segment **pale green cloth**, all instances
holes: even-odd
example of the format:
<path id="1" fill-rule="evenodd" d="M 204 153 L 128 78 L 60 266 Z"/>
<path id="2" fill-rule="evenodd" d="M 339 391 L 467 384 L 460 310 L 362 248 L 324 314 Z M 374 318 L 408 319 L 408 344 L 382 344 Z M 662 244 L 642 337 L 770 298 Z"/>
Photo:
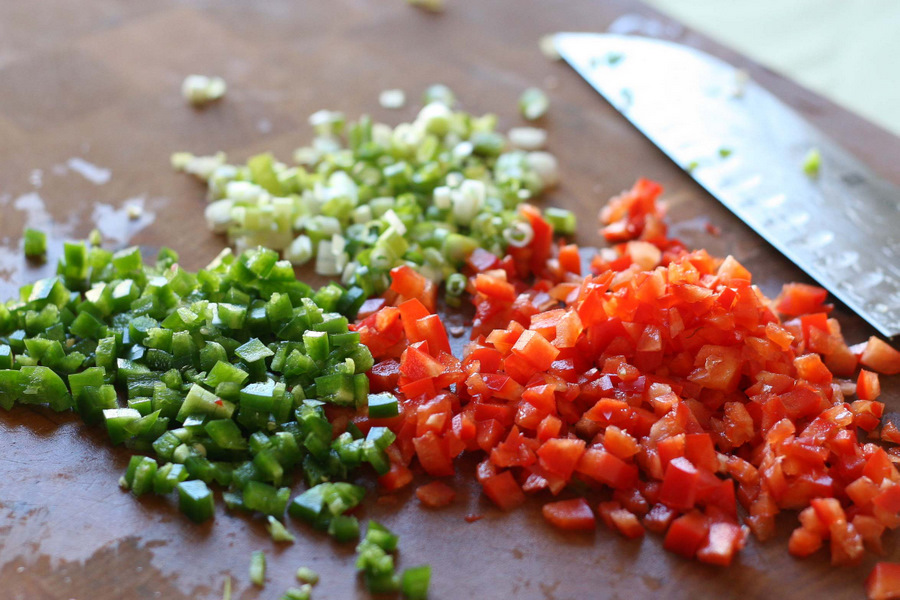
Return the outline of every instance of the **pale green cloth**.
<path id="1" fill-rule="evenodd" d="M 646 0 L 651 4 L 681 22 L 787 76 L 891 131 L 900 135 L 900 0 Z"/>

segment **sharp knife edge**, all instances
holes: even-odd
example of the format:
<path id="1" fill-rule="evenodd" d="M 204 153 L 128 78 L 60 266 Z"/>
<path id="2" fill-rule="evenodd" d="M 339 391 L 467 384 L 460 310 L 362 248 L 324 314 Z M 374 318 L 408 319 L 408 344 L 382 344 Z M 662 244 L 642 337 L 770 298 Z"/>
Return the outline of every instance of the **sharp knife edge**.
<path id="1" fill-rule="evenodd" d="M 740 70 L 700 51 L 667 41 L 609 34 L 561 33 L 554 36 L 557 47 L 564 59 L 647 137 L 713 195 L 775 247 L 888 338 L 900 333 L 900 190 L 871 172 L 865 165 L 834 143 L 761 86 L 745 79 Z M 806 176 L 801 167 L 805 154 L 815 147 L 821 154 L 821 169 L 817 177 Z"/>

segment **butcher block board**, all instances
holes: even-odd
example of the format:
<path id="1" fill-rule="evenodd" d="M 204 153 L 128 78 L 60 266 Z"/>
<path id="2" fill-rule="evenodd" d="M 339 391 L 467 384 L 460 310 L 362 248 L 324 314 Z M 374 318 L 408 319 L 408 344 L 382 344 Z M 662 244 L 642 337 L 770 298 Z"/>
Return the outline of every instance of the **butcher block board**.
<path id="1" fill-rule="evenodd" d="M 674 166 L 566 66 L 549 60 L 537 49 L 540 35 L 563 30 L 634 32 L 686 42 L 733 61 L 888 178 L 898 179 L 899 140 L 823 99 L 759 67 L 630 0 L 449 0 L 443 15 L 410 8 L 403 0 L 160 2 L 42 0 L 0 4 L 0 292 L 8 299 L 17 285 L 47 274 L 53 268 L 28 266 L 21 257 L 20 231 L 28 223 L 52 231 L 51 262 L 65 238 L 81 238 L 98 225 L 111 247 L 137 243 L 150 254 L 164 244 L 180 251 L 185 268 L 202 268 L 223 246 L 224 240 L 208 233 L 203 222 L 204 190 L 196 181 L 170 171 L 169 154 L 176 150 L 207 153 L 222 149 L 235 161 L 267 149 L 284 158 L 311 138 L 306 116 L 323 107 L 342 111 L 351 119 L 366 112 L 390 124 L 413 118 L 422 90 L 436 81 L 450 85 L 469 112 L 497 112 L 502 129 L 521 124 L 514 105 L 524 88 L 538 85 L 548 92 L 553 106 L 542 124 L 549 130 L 549 149 L 559 157 L 564 183 L 545 200 L 578 213 L 578 242 L 587 247 L 598 243 L 596 214 L 604 200 L 645 176 L 664 184 L 674 232 L 688 244 L 722 255 L 730 253 L 751 269 L 763 291 L 775 295 L 783 282 L 808 279 Z M 275 547 L 259 518 L 225 512 L 221 501 L 214 520 L 198 526 L 181 517 L 170 498 L 134 498 L 116 486 L 130 453 L 110 446 L 102 429 L 85 427 L 74 415 L 19 407 L 0 413 L 0 597 L 11 599 L 104 600 L 158 598 L 169 600 L 220 598 L 225 575 L 233 576 L 236 599 L 279 598 L 302 564 L 322 574 L 314 598 L 334 600 L 368 597 L 354 573 L 352 544 L 342 546 L 293 522 L 297 543 Z M 506 515 L 483 498 L 473 480 L 473 461 L 463 461 L 454 482 L 459 496 L 453 505 L 437 512 L 420 507 L 410 489 L 377 499 L 371 494 L 361 516 L 379 520 L 401 535 L 399 567 L 433 564 L 433 599 L 742 598 L 859 598 L 874 556 L 855 568 L 832 569 L 824 552 L 802 562 L 789 556 L 785 545 L 796 516 L 784 515 L 776 539 L 762 545 L 752 539 L 731 568 L 713 568 L 663 552 L 658 536 L 630 542 L 602 527 L 593 533 L 566 534 L 552 529 L 540 517 L 541 497 Z M 230 85 L 226 99 L 202 111 L 189 108 L 180 96 L 180 82 L 189 73 L 220 74 Z M 247 570 L 251 551 L 267 551 L 269 580 L 263 591 L 250 585 Z M 839 305 L 836 311 L 850 343 L 865 340 L 873 331 Z M 393 112 L 377 105 L 380 90 L 403 88 L 412 102 Z M 897 378 L 883 381 L 889 413 L 900 409 Z M 126 218 L 129 203 L 143 207 L 139 220 Z M 896 537 L 889 536 L 886 555 L 897 558 Z M 722 230 L 718 237 L 707 232 L 707 222 Z M 473 513 L 484 517 L 471 524 L 463 518 Z"/>

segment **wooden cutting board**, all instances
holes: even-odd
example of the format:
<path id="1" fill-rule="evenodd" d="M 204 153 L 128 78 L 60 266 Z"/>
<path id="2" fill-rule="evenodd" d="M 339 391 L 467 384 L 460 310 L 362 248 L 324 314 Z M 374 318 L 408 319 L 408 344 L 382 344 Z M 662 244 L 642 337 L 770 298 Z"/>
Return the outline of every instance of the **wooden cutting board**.
<path id="1" fill-rule="evenodd" d="M 390 124 L 413 117 L 419 94 L 432 82 L 448 83 L 470 112 L 497 112 L 503 129 L 520 123 L 514 106 L 522 90 L 535 84 L 548 91 L 553 104 L 544 124 L 550 132 L 549 149 L 559 157 L 564 183 L 546 201 L 578 212 L 578 241 L 586 246 L 598 243 L 596 214 L 603 201 L 644 175 L 665 184 L 675 233 L 691 245 L 735 256 L 752 270 L 764 291 L 775 295 L 783 282 L 807 278 L 684 175 L 563 64 L 550 62 L 537 50 L 540 35 L 561 30 L 636 32 L 675 39 L 709 50 L 748 69 L 753 76 L 887 176 L 899 182 L 900 141 L 842 109 L 716 45 L 632 1 L 542 0 L 447 0 L 447 12 L 436 16 L 409 7 L 401 0 L 154 2 L 44 0 L 0 5 L 0 263 L 2 297 L 52 268 L 31 268 L 20 258 L 19 235 L 26 222 L 53 230 L 55 252 L 64 238 L 81 238 L 98 225 L 111 245 L 138 244 L 152 252 L 163 244 L 178 249 L 187 268 L 203 267 L 224 245 L 204 228 L 202 186 L 170 170 L 167 159 L 174 149 L 204 153 L 224 149 L 235 161 L 267 149 L 286 159 L 311 136 L 305 117 L 319 108 L 341 109 L 351 118 L 365 112 Z M 179 515 L 170 498 L 133 498 L 115 485 L 127 463 L 128 451 L 110 447 L 102 430 L 83 426 L 74 416 L 18 407 L 0 414 L 0 594 L 3 598 L 80 600 L 220 598 L 224 575 L 233 575 L 237 598 L 277 598 L 293 581 L 294 569 L 305 564 L 323 575 L 313 597 L 333 600 L 367 597 L 353 572 L 353 546 L 339 546 L 293 522 L 297 544 L 275 548 L 259 519 L 218 511 L 215 520 L 197 527 Z M 431 563 L 433 599 L 736 598 L 859 598 L 874 556 L 858 568 L 832 569 L 824 552 L 801 562 L 787 555 L 786 544 L 795 516 L 782 518 L 777 539 L 763 545 L 752 540 L 733 567 L 720 569 L 686 561 L 663 551 L 658 537 L 629 542 L 601 527 L 593 534 L 564 535 L 542 522 L 538 499 L 509 515 L 495 510 L 472 483 L 472 462 L 463 462 L 455 483 L 460 494 L 454 506 L 437 512 L 421 508 L 409 490 L 368 502 L 363 515 L 382 521 L 401 535 L 400 567 Z M 230 86 L 225 100 L 200 112 L 186 106 L 178 89 L 185 74 L 222 74 Z M 247 570 L 250 552 L 262 548 L 269 557 L 268 585 L 261 592 L 249 585 Z M 863 322 L 840 307 L 836 310 L 849 341 L 856 343 L 872 333 Z M 380 90 L 404 88 L 412 104 L 396 112 L 378 107 Z M 888 410 L 900 410 L 899 381 L 884 380 Z M 144 213 L 135 222 L 126 218 L 126 204 L 141 204 Z M 888 557 L 899 558 L 894 537 L 887 541 Z M 722 229 L 718 238 L 706 232 L 707 222 Z M 485 518 L 467 524 L 466 514 L 481 514 Z"/>

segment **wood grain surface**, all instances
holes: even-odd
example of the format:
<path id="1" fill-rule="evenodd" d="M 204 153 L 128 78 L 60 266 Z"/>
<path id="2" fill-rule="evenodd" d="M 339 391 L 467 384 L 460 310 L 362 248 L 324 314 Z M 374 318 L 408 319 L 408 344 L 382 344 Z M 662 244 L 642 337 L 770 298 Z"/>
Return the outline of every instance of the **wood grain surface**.
<path id="1" fill-rule="evenodd" d="M 444 82 L 454 89 L 468 111 L 498 113 L 503 129 L 520 123 L 514 105 L 523 88 L 537 84 L 549 92 L 553 106 L 544 123 L 550 134 L 549 149 L 559 157 L 564 183 L 546 201 L 578 212 L 578 241 L 586 246 L 598 243 L 596 213 L 603 201 L 644 175 L 665 184 L 675 233 L 691 245 L 734 256 L 751 269 L 764 292 L 776 294 L 782 282 L 807 278 L 683 174 L 562 63 L 549 62 L 537 49 L 540 35 L 560 30 L 629 31 L 675 39 L 709 50 L 740 66 L 882 174 L 898 182 L 899 140 L 823 99 L 686 30 L 631 0 L 447 0 L 447 12 L 436 16 L 408 7 L 403 0 L 160 2 L 44 0 L 0 3 L 0 297 L 48 271 L 23 262 L 19 237 L 23 224 L 40 225 L 53 231 L 52 255 L 64 239 L 82 237 L 99 225 L 111 247 L 137 243 L 151 253 L 163 244 L 178 249 L 187 268 L 203 267 L 223 246 L 223 240 L 206 232 L 202 217 L 203 191 L 198 183 L 170 171 L 167 158 L 174 149 L 203 153 L 223 149 L 236 161 L 267 148 L 284 158 L 310 138 L 306 115 L 325 107 L 395 123 L 414 116 L 414 106 L 388 112 L 376 102 L 381 89 L 403 88 L 414 101 L 429 83 Z M 292 522 L 297 544 L 275 548 L 259 519 L 230 514 L 220 507 L 214 520 L 197 527 L 179 515 L 170 498 L 133 498 L 115 485 L 128 460 L 128 451 L 110 447 L 102 429 L 85 427 L 72 415 L 18 407 L 0 414 L 0 598 L 36 600 L 191 599 L 220 598 L 224 575 L 233 575 L 237 599 L 276 598 L 293 582 L 294 569 L 305 564 L 323 575 L 313 597 L 334 600 L 368 597 L 354 575 L 352 550 Z M 629 542 L 602 527 L 592 534 L 561 534 L 542 522 L 538 498 L 511 514 L 502 514 L 481 497 L 472 480 L 473 463 L 463 462 L 456 483 L 459 495 L 454 506 L 437 512 L 421 508 L 408 490 L 367 503 L 363 516 L 379 519 L 402 535 L 399 565 L 433 564 L 432 599 L 739 598 L 862 598 L 862 582 L 875 560 L 871 555 L 857 568 L 833 569 L 824 551 L 802 562 L 788 556 L 786 544 L 795 516 L 781 518 L 778 538 L 764 545 L 752 540 L 733 567 L 720 569 L 686 561 L 663 551 L 658 536 Z M 185 74 L 221 74 L 230 86 L 225 100 L 200 112 L 187 107 L 178 91 Z M 250 552 L 262 548 L 270 556 L 266 589 L 252 588 L 247 573 Z M 861 320 L 840 307 L 837 311 L 849 342 L 856 343 L 873 333 Z M 897 377 L 883 381 L 888 412 L 900 411 Z M 143 217 L 130 222 L 124 214 L 128 203 L 143 205 Z M 887 540 L 888 557 L 899 558 L 895 535 Z M 722 228 L 719 238 L 706 233 L 706 222 Z M 483 514 L 483 520 L 467 524 L 466 514 Z"/>

